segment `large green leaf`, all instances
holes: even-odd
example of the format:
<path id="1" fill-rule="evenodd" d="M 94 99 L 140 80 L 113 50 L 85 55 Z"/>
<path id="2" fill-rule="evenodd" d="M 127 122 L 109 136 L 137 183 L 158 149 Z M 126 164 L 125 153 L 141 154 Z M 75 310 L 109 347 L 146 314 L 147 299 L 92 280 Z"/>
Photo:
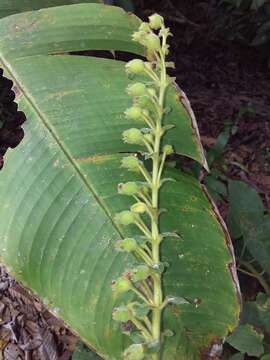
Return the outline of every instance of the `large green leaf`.
<path id="1" fill-rule="evenodd" d="M 132 146 L 121 142 L 121 132 L 132 124 L 123 117 L 123 110 L 131 103 L 125 92 L 127 82 L 123 62 L 100 58 L 64 55 L 71 50 L 99 49 L 120 50 L 143 54 L 142 49 L 130 40 L 132 31 L 137 28 L 139 20 L 117 8 L 93 4 L 85 4 L 50 9 L 8 17 L 0 21 L 1 38 L 0 43 L 1 64 L 7 77 L 13 79 L 20 108 L 26 113 L 28 119 L 24 127 L 25 137 L 18 149 L 9 151 L 0 179 L 0 238 L 1 260 L 16 277 L 32 290 L 81 337 L 105 359 L 119 360 L 121 351 L 127 344 L 127 339 L 112 322 L 111 313 L 115 303 L 111 295 L 110 282 L 133 263 L 133 258 L 115 252 L 114 243 L 120 238 L 137 230 L 119 228 L 113 221 L 114 214 L 128 206 L 131 200 L 117 195 L 117 184 L 131 179 L 132 174 L 119 167 L 123 153 L 137 150 Z M 169 210 L 162 216 L 162 231 L 178 230 L 182 239 L 169 238 L 162 244 L 162 258 L 170 264 L 164 276 L 164 290 L 167 295 L 184 296 L 196 300 L 197 305 L 172 306 L 166 310 L 164 328 L 172 330 L 176 335 L 167 339 L 163 359 L 199 359 L 210 351 L 211 346 L 235 327 L 239 314 L 234 260 L 228 247 L 230 243 L 228 234 L 217 213 L 196 179 L 180 171 L 167 169 L 167 175 L 177 180 L 164 185 L 161 194 L 161 206 Z M 194 116 L 183 92 L 171 86 L 166 99 L 167 104 L 172 110 L 164 121 L 177 125 L 166 137 L 167 143 L 171 143 L 179 153 L 190 157 L 205 165 Z"/>
<path id="2" fill-rule="evenodd" d="M 73 4 L 82 3 L 102 3 L 102 0 L 1 0 L 0 5 L 0 18 L 8 16 L 14 14 L 34 10 L 38 10 L 43 8 L 47 8 L 56 6 Z"/>
<path id="3" fill-rule="evenodd" d="M 264 351 L 263 342 L 264 335 L 258 332 L 250 325 L 240 325 L 235 331 L 234 333 L 227 338 L 227 342 L 232 346 L 238 350 L 243 353 L 246 353 L 251 356 L 255 356 L 257 357 L 263 354 Z"/>
<path id="4" fill-rule="evenodd" d="M 76 348 L 72 355 L 72 360 L 100 360 L 101 358 L 96 354 L 88 349 L 83 343 L 79 341 L 76 346 Z"/>
<path id="5" fill-rule="evenodd" d="M 263 216 L 264 208 L 262 201 L 259 195 L 254 188 L 245 183 L 241 181 L 232 181 L 232 179 L 229 183 L 229 197 L 230 209 L 228 217 L 228 223 L 230 232 L 234 238 L 238 238 L 245 234 L 247 230 L 251 224 L 258 224 L 261 220 Z"/>
<path id="6" fill-rule="evenodd" d="M 269 275 L 270 273 L 270 218 L 269 214 L 264 215 L 264 205 L 259 195 L 254 188 L 241 181 L 230 181 L 229 186 L 229 191 L 230 209 L 228 219 L 229 226 L 232 234 L 236 237 L 242 236 L 247 248 L 252 256 Z"/>

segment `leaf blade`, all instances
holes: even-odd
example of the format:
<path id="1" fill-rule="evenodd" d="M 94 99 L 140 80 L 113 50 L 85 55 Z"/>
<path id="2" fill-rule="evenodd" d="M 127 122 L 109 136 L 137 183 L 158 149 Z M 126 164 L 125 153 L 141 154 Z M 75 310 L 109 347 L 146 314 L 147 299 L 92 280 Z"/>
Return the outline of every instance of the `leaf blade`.
<path id="1" fill-rule="evenodd" d="M 110 282 L 132 263 L 132 259 L 122 254 L 117 254 L 113 245 L 123 234 L 128 234 L 127 229 L 120 229 L 114 224 L 113 216 L 117 210 L 127 206 L 128 200 L 118 196 L 116 189 L 117 183 L 130 178 L 130 174 L 119 168 L 119 151 L 135 151 L 120 142 L 120 134 L 129 124 L 119 117 L 130 100 L 125 96 L 126 79 L 122 63 L 117 61 L 63 55 L 55 56 L 40 55 L 13 58 L 8 51 L 3 53 L 6 70 L 16 83 L 17 98 L 21 109 L 27 114 L 28 120 L 25 126 L 26 135 L 18 151 L 8 153 L 8 162 L 1 174 L 0 197 L 3 201 L 3 206 L 0 210 L 0 242 L 2 250 L 2 259 L 23 282 L 32 289 L 87 342 L 104 358 L 118 359 L 126 341 L 112 325 L 111 312 L 115 304 L 111 296 Z M 164 231 L 171 231 L 172 224 L 177 230 L 181 224 L 180 211 L 184 213 L 186 227 L 180 228 L 186 240 L 186 253 L 190 251 L 192 243 L 194 248 L 189 256 L 175 258 L 183 248 L 183 244 L 175 238 L 164 243 L 164 255 L 173 259 L 174 265 L 165 278 L 168 294 L 176 290 L 176 295 L 183 296 L 186 291 L 190 297 L 206 299 L 198 310 L 183 311 L 183 319 L 171 311 L 166 314 L 166 324 L 180 330 L 179 335 L 168 341 L 166 356 L 169 360 L 181 355 L 184 360 L 198 358 L 200 349 L 214 340 L 204 320 L 209 321 L 215 334 L 222 337 L 235 325 L 239 310 L 235 287 L 232 283 L 229 269 L 232 259 L 224 240 L 224 232 L 195 179 L 167 170 L 178 182 L 164 184 L 165 207 L 175 214 L 163 223 Z M 215 255 L 221 254 L 222 265 L 215 264 L 211 270 L 212 285 L 218 287 L 219 279 L 216 274 L 225 278 L 227 293 L 222 295 L 230 306 L 222 313 L 224 302 L 215 304 L 217 312 L 223 314 L 218 324 L 213 317 L 210 289 L 200 284 L 207 284 L 208 254 L 202 247 L 198 225 L 209 232 L 208 246 Z M 177 286 L 173 283 L 174 272 L 179 275 L 179 269 L 185 273 L 184 284 Z M 185 144 L 177 142 L 168 132 L 167 141 L 172 143 L 185 153 Z M 192 327 L 195 340 L 190 340 L 182 321 Z M 190 208 L 185 206 L 191 201 L 191 193 L 197 194 L 197 204 Z M 194 141 L 190 121 L 186 121 L 190 141 Z M 172 92 L 171 99 L 174 109 L 182 104 L 175 101 L 176 92 Z M 196 216 L 196 234 L 192 228 L 195 215 L 202 214 L 201 220 Z M 196 286 L 192 287 L 188 280 L 192 272 Z M 181 124 L 179 117 L 184 109 L 176 110 L 177 120 Z M 194 264 L 192 254 L 199 259 L 199 264 Z M 192 156 L 202 156 L 195 150 Z M 74 68 L 72 80 L 68 77 Z M 173 246 L 177 246 L 177 251 L 172 252 Z M 193 146 L 196 150 L 198 137 Z M 93 93 L 93 98 L 89 97 L 89 91 Z"/>

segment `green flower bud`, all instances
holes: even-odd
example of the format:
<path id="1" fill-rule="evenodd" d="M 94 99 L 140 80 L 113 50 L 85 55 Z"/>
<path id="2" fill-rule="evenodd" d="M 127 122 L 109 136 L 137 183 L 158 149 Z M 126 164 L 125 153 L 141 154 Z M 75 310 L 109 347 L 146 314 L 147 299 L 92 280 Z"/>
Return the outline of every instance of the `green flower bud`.
<path id="1" fill-rule="evenodd" d="M 154 14 L 150 16 L 149 17 L 149 24 L 151 28 L 152 29 L 157 30 L 161 28 L 164 24 L 164 20 L 163 17 L 158 14 Z"/>
<path id="2" fill-rule="evenodd" d="M 131 252 L 136 250 L 138 246 L 138 245 L 135 239 L 131 238 L 126 238 L 126 239 L 118 241 L 116 244 L 116 248 L 121 251 Z"/>
<path id="3" fill-rule="evenodd" d="M 163 151 L 166 155 L 170 155 L 173 154 L 174 151 L 172 146 L 170 145 L 166 145 L 163 147 Z"/>
<path id="4" fill-rule="evenodd" d="M 147 208 L 146 204 L 142 202 L 139 202 L 131 206 L 130 210 L 134 213 L 142 214 L 146 212 Z"/>
<path id="5" fill-rule="evenodd" d="M 118 295 L 129 291 L 132 287 L 132 285 L 131 281 L 125 278 L 120 278 L 112 282 L 112 291 L 116 294 Z"/>
<path id="6" fill-rule="evenodd" d="M 149 98 L 146 96 L 141 96 L 143 97 L 139 97 L 137 103 L 138 105 L 142 107 L 146 107 L 149 106 L 150 102 Z M 143 120 L 143 118 L 138 119 L 141 120 Z"/>
<path id="7" fill-rule="evenodd" d="M 151 30 L 149 25 L 150 24 L 146 22 L 142 22 L 139 28 L 139 31 L 148 32 L 152 31 Z"/>
<path id="8" fill-rule="evenodd" d="M 146 280 L 150 275 L 151 271 L 149 267 L 145 265 L 141 265 L 136 268 L 132 270 L 132 274 L 131 279 L 133 282 L 137 282 L 139 281 Z"/>
<path id="9" fill-rule="evenodd" d="M 138 158 L 134 156 L 127 156 L 122 159 L 121 165 L 122 167 L 127 169 L 131 171 L 139 171 L 139 168 L 140 162 Z"/>
<path id="10" fill-rule="evenodd" d="M 132 40 L 137 42 L 141 42 L 141 41 L 145 35 L 145 32 L 141 31 L 137 31 L 133 33 L 132 36 Z"/>
<path id="11" fill-rule="evenodd" d="M 134 60 L 129 61 L 125 66 L 127 72 L 133 74 L 140 74 L 144 72 L 144 62 L 142 60 L 138 59 L 134 59 Z"/>
<path id="12" fill-rule="evenodd" d="M 126 360 L 143 360 L 144 358 L 144 349 L 142 344 L 133 344 L 126 349 L 123 354 L 123 359 Z"/>
<path id="13" fill-rule="evenodd" d="M 123 306 L 121 306 L 114 309 L 113 310 L 112 316 L 113 320 L 121 322 L 125 322 L 129 321 L 132 317 L 132 315 L 130 311 L 127 307 Z"/>
<path id="14" fill-rule="evenodd" d="M 125 112 L 126 117 L 133 120 L 140 120 L 142 117 L 142 110 L 139 106 L 133 105 L 132 107 L 128 108 Z"/>
<path id="15" fill-rule="evenodd" d="M 151 51 L 156 51 L 160 50 L 160 40 L 158 36 L 152 33 L 145 35 L 143 43 L 146 48 Z"/>
<path id="16" fill-rule="evenodd" d="M 122 135 L 123 135 L 123 141 L 126 143 L 131 144 L 135 144 L 142 145 L 143 143 L 143 135 L 139 129 L 135 128 L 130 128 L 132 129 L 125 130 Z"/>
<path id="17" fill-rule="evenodd" d="M 127 91 L 130 96 L 132 96 L 136 97 L 145 95 L 147 91 L 145 84 L 141 83 L 138 82 L 138 83 L 133 84 L 128 87 L 127 90 Z"/>
<path id="18" fill-rule="evenodd" d="M 131 224 L 135 222 L 135 214 L 133 212 L 126 210 L 116 214 L 115 216 L 115 220 L 118 224 L 126 226 Z"/>
<path id="19" fill-rule="evenodd" d="M 140 186 L 135 182 L 128 182 L 126 183 L 122 183 L 118 184 L 118 193 L 120 194 L 132 196 L 132 195 L 136 195 L 140 189 Z"/>

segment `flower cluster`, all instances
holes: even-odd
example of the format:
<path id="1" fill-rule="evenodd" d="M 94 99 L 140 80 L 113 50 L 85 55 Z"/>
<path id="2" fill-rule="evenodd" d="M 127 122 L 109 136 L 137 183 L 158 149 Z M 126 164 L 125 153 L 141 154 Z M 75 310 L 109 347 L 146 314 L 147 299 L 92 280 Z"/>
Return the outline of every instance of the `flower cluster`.
<path id="1" fill-rule="evenodd" d="M 164 125 L 164 116 L 167 111 L 165 104 L 166 91 L 172 79 L 167 74 L 167 67 L 173 66 L 165 60 L 170 48 L 166 39 L 171 35 L 169 29 L 165 27 L 163 18 L 158 13 L 149 17 L 149 22 L 143 22 L 133 36 L 133 40 L 139 43 L 145 47 L 148 61 L 134 59 L 126 64 L 126 71 L 133 81 L 127 88 L 127 94 L 133 98 L 133 105 L 125 111 L 125 116 L 134 122 L 134 127 L 124 131 L 122 136 L 125 143 L 139 145 L 145 148 L 140 157 L 132 154 L 123 158 L 121 166 L 129 171 L 141 174 L 143 181 L 132 181 L 118 184 L 118 194 L 134 197 L 135 203 L 128 209 L 116 214 L 115 221 L 121 226 L 135 225 L 141 231 L 141 236 L 121 240 L 116 243 L 116 250 L 132 253 L 136 257 L 138 264 L 135 268 L 127 270 L 121 277 L 113 282 L 112 290 L 115 297 L 127 292 L 133 292 L 136 296 L 136 301 L 126 304 L 122 304 L 113 310 L 113 319 L 118 322 L 132 324 L 127 332 L 127 326 L 122 327 L 135 343 L 127 348 L 123 354 L 124 360 L 159 359 L 161 345 L 161 327 L 162 311 L 169 301 L 164 298 L 162 291 L 162 274 L 166 265 L 162 263 L 160 256 L 160 243 L 166 235 L 160 232 L 159 218 L 162 211 L 159 207 L 159 194 L 161 186 L 166 179 L 162 179 L 163 171 L 167 156 L 173 154 L 174 150 L 171 144 L 161 145 L 164 134 L 174 126 Z M 145 163 L 146 159 L 151 161 L 150 169 Z"/>

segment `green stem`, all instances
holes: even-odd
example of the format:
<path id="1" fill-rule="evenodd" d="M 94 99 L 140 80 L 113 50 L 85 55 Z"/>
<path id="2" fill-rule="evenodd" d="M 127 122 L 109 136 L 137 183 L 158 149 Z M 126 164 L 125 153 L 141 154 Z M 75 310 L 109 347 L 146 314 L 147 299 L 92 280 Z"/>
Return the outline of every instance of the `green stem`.
<path id="1" fill-rule="evenodd" d="M 148 96 L 152 104 L 145 109 L 142 109 L 142 117 L 144 121 L 150 129 L 150 136 L 144 136 L 143 141 L 137 141 L 147 149 L 148 153 L 141 155 L 145 155 L 145 160 L 151 159 L 152 163 L 152 168 L 149 172 L 143 162 L 139 160 L 139 168 L 140 172 L 146 181 L 146 192 L 143 187 L 140 192 L 132 195 L 137 202 L 143 202 L 142 207 L 132 209 L 139 212 L 142 209 L 141 213 L 136 216 L 134 223 L 143 235 L 144 241 L 135 248 L 134 254 L 138 260 L 142 260 L 149 267 L 150 275 L 146 272 L 147 279 L 139 281 L 130 288 L 142 301 L 150 307 L 150 313 L 140 319 L 140 315 L 132 317 L 132 321 L 148 343 L 153 342 L 161 345 L 162 312 L 168 301 L 164 299 L 162 285 L 162 273 L 153 270 L 159 267 L 161 260 L 160 249 L 163 236 L 160 232 L 160 215 L 162 211 L 159 207 L 160 204 L 159 193 L 162 183 L 162 176 L 167 154 L 171 152 L 166 149 L 161 150 L 161 141 L 165 132 L 172 127 L 169 125 L 163 127 L 163 117 L 165 113 L 165 96 L 167 87 L 170 82 L 166 72 L 166 64 L 165 59 L 168 52 L 168 46 L 166 42 L 169 32 L 169 28 L 165 28 L 163 21 L 158 15 L 153 15 L 161 25 L 153 25 L 150 19 L 150 26 L 141 31 L 141 27 L 134 37 L 136 39 L 149 50 L 149 62 L 143 65 L 144 71 L 154 82 L 147 83 L 151 88 L 144 88 L 141 96 Z M 135 75 L 141 71 L 141 59 L 129 64 L 128 71 L 135 74 Z M 161 38 L 161 44 L 156 44 L 154 32 L 151 28 L 160 28 L 159 38 Z M 160 360 L 161 356 L 161 352 L 157 350 L 157 353 L 150 355 L 149 359 L 156 360 Z M 153 42 L 150 37 L 140 41 L 140 35 L 145 33 L 153 33 Z M 141 85 L 138 85 L 139 93 Z"/>
<path id="2" fill-rule="evenodd" d="M 144 250 L 140 248 L 136 249 L 136 252 L 141 259 L 143 259 L 148 266 L 152 266 L 153 264 L 152 265 L 152 260 Z"/>
<path id="3" fill-rule="evenodd" d="M 162 61 L 161 64 L 160 90 L 159 95 L 159 105 L 161 110 L 156 124 L 153 163 L 152 178 L 152 207 L 155 215 L 152 218 L 152 224 L 151 228 L 152 232 L 152 259 L 154 264 L 160 264 L 160 245 L 159 222 L 158 210 L 159 208 L 159 193 L 161 172 L 162 172 L 160 161 L 160 149 L 162 133 L 162 120 L 164 103 L 165 93 L 167 87 L 165 62 L 163 56 L 161 56 Z M 152 314 L 152 332 L 154 341 L 161 342 L 161 318 L 163 298 L 162 285 L 162 278 L 161 274 L 155 274 L 153 278 L 154 306 Z M 157 360 L 160 358 L 160 354 L 153 355 L 153 360 Z"/>
<path id="4" fill-rule="evenodd" d="M 152 337 L 150 332 L 148 330 L 138 319 L 134 318 L 133 317 L 131 321 L 134 323 L 134 324 L 142 333 L 146 340 L 151 341 Z"/>
<path id="5" fill-rule="evenodd" d="M 154 71 L 149 69 L 145 69 L 145 73 L 151 78 L 155 81 L 153 82 L 159 82 L 159 79 L 156 75 Z"/>
<path id="6" fill-rule="evenodd" d="M 141 230 L 148 239 L 151 239 L 151 233 L 147 227 L 143 222 L 143 221 L 139 219 L 135 221 L 135 225 Z"/>
<path id="7" fill-rule="evenodd" d="M 140 298 L 149 306 L 153 306 L 152 301 L 151 299 L 148 300 L 136 287 L 132 287 L 131 290 Z"/>
<path id="8" fill-rule="evenodd" d="M 155 127 L 151 119 L 152 118 L 147 117 L 149 116 L 143 115 L 143 118 L 148 125 L 152 130 L 154 130 L 154 126 Z"/>
<path id="9" fill-rule="evenodd" d="M 142 281 L 140 285 L 148 299 L 151 299 L 152 302 L 153 299 L 153 295 L 151 290 L 148 285 L 146 281 Z"/>
<path id="10" fill-rule="evenodd" d="M 161 177 L 165 162 L 166 158 L 166 154 L 164 153 L 163 152 L 162 157 L 160 167 L 158 175 L 158 180 L 159 184 L 160 182 Z"/>
<path id="11" fill-rule="evenodd" d="M 149 206 L 151 206 L 151 199 L 150 201 L 146 195 L 145 197 L 145 193 L 144 195 L 142 191 L 137 194 L 139 195 L 135 197 L 138 202 L 141 200 L 138 198 L 138 197 L 142 197 L 140 198 Z"/>
<path id="12" fill-rule="evenodd" d="M 144 144 L 149 152 L 150 153 L 154 152 L 153 151 L 153 150 L 150 144 L 145 140 L 144 139 Z"/>
<path id="13" fill-rule="evenodd" d="M 250 271 L 246 271 L 240 268 L 237 269 L 242 272 L 248 274 L 246 275 L 252 276 L 257 279 L 265 291 L 266 294 L 270 294 L 270 286 L 265 280 L 263 276 L 256 270 L 254 266 L 249 263 L 245 261 L 240 261 L 240 265 L 244 266 L 245 268 L 249 270 Z"/>
<path id="14" fill-rule="evenodd" d="M 147 327 L 150 332 L 152 331 L 152 324 L 148 317 L 146 315 L 144 318 L 144 321 Z"/>
<path id="15" fill-rule="evenodd" d="M 147 170 L 144 166 L 145 165 L 139 165 L 139 168 L 146 181 L 147 181 L 150 186 L 151 183 L 151 176 Z"/>

